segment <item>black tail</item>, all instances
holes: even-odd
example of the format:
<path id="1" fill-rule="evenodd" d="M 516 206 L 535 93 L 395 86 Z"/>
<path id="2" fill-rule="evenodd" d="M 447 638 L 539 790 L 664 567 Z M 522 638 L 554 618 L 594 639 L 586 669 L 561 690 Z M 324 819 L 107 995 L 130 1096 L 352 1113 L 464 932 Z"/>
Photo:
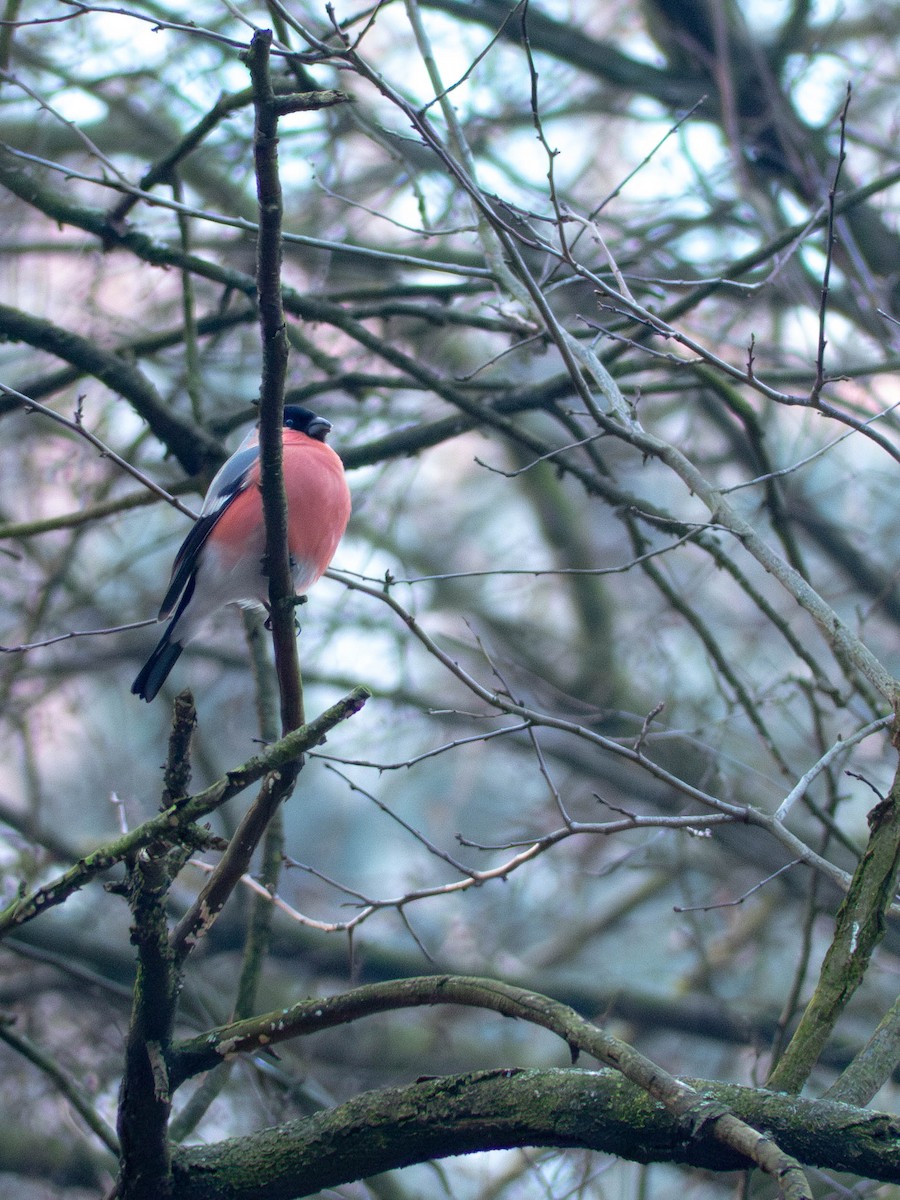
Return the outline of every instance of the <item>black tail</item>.
<path id="1" fill-rule="evenodd" d="M 149 703 L 155 698 L 169 673 L 180 656 L 184 647 L 181 642 L 170 640 L 170 625 L 132 684 L 131 692 Z"/>

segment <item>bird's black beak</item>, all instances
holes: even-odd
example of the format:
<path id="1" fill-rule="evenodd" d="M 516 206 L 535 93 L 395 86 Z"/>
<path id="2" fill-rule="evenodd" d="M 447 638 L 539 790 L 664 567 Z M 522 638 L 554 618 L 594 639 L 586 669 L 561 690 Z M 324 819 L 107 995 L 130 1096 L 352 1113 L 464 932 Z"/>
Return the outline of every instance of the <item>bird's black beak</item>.
<path id="1" fill-rule="evenodd" d="M 324 441 L 327 435 L 333 428 L 332 423 L 323 417 L 317 416 L 309 423 L 306 431 L 309 437 Z"/>

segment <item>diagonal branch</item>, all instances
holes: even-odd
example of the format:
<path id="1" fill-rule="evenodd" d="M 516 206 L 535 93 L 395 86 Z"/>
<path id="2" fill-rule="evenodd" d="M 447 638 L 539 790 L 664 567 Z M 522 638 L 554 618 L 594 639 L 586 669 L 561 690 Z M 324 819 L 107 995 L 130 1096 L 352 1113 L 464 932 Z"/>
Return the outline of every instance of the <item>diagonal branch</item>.
<path id="1" fill-rule="evenodd" d="M 171 410 L 147 376 L 137 367 L 119 355 L 74 332 L 6 305 L 0 304 L 0 335 L 11 341 L 21 341 L 50 354 L 93 376 L 124 398 L 148 424 L 155 435 L 179 461 L 188 474 L 194 475 L 205 468 L 219 466 L 223 458 L 222 449 L 215 440 L 191 423 L 184 421 Z M 16 407 L 37 407 L 29 401 L 13 397 Z"/>
<path id="2" fill-rule="evenodd" d="M 782 1058 L 771 1074 L 767 1085 L 774 1090 L 793 1092 L 799 1091 L 819 1057 L 837 1021 L 864 978 L 872 953 L 884 935 L 886 914 L 894 898 L 900 861 L 900 774 L 898 770 L 889 796 L 869 813 L 870 836 L 867 848 L 860 860 L 845 898 L 837 915 L 835 932 L 821 969 L 819 981 L 797 1029 Z"/>
<path id="3" fill-rule="evenodd" d="M 360 686 L 307 724 L 289 734 L 261 754 L 248 760 L 196 795 L 173 806 L 114 841 L 98 848 L 83 858 L 65 873 L 29 894 L 18 897 L 0 913 L 0 938 L 15 927 L 33 919 L 47 909 L 63 903 L 68 896 L 152 842 L 166 839 L 173 842 L 184 837 L 190 826 L 271 772 L 292 764 L 306 752 L 321 742 L 330 730 L 359 711 L 370 697 L 368 689 Z"/>

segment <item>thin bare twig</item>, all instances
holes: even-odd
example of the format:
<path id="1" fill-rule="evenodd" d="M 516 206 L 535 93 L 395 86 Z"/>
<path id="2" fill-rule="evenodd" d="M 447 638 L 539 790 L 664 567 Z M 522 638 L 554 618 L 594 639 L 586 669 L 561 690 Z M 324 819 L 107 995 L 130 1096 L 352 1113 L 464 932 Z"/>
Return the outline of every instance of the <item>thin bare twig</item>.
<path id="1" fill-rule="evenodd" d="M 25 412 L 36 412 L 74 432 L 98 450 L 101 456 L 110 460 L 122 470 L 136 479 L 145 487 L 167 503 L 195 521 L 198 515 L 174 496 L 169 493 L 148 476 L 121 457 L 86 428 L 83 423 L 80 408 L 73 419 L 67 418 L 0 381 L 0 392 L 17 401 Z"/>
<path id="2" fill-rule="evenodd" d="M 851 876 L 820 855 L 785 827 L 782 822 L 750 805 L 737 805 L 713 796 L 673 774 L 645 755 L 579 723 L 519 704 L 497 690 L 484 686 L 454 658 L 439 647 L 425 631 L 414 616 L 403 608 L 393 596 L 381 589 L 374 588 L 334 572 L 334 576 L 350 589 L 361 592 L 391 608 L 432 656 L 491 709 L 500 710 L 534 724 L 566 732 L 627 760 L 649 772 L 652 776 L 726 820 L 744 822 L 767 830 L 800 861 L 826 875 L 845 892 L 851 883 Z"/>
<path id="3" fill-rule="evenodd" d="M 840 131 L 839 150 L 832 183 L 828 195 L 825 264 L 823 272 L 818 319 L 818 336 L 815 379 L 809 397 L 810 403 L 816 406 L 823 387 L 827 382 L 824 365 L 827 342 L 826 335 L 826 318 L 828 303 L 830 279 L 835 243 L 835 201 L 841 173 L 846 156 L 846 123 L 852 92 L 852 83 L 848 81 L 846 87 L 846 94 L 839 118 Z"/>
<path id="4" fill-rule="evenodd" d="M 782 802 L 774 814 L 774 819 L 779 822 L 784 822 L 797 801 L 803 798 L 813 781 L 839 758 L 846 754 L 855 746 L 873 734 L 892 725 L 895 719 L 893 713 L 867 724 L 848 737 L 839 739 L 804 774 Z"/>
<path id="5" fill-rule="evenodd" d="M 23 653 L 42 648 L 61 642 L 77 638 L 101 636 L 125 632 L 156 624 L 156 617 L 112 627 L 68 632 L 41 640 L 15 646 L 6 646 L 0 645 L 0 653 L 10 654 Z"/>
<path id="6" fill-rule="evenodd" d="M 673 911 L 677 913 L 684 913 L 697 911 L 704 912 L 712 911 L 720 908 L 735 907 L 743 904 L 746 900 L 782 874 L 800 864 L 800 860 L 796 859 L 785 864 L 751 887 L 736 899 L 703 905 L 679 906 L 673 906 Z"/>

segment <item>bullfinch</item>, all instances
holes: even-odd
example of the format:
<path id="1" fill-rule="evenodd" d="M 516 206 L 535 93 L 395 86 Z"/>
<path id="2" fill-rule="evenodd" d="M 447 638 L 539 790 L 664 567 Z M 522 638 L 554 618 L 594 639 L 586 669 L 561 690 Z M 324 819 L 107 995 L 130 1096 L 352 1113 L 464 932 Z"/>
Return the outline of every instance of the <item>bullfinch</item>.
<path id="1" fill-rule="evenodd" d="M 154 699 L 188 641 L 192 640 L 210 615 L 228 603 L 268 605 L 268 581 L 263 573 L 266 539 L 260 484 L 258 432 L 254 429 L 215 475 L 203 502 L 200 515 L 175 557 L 170 583 L 159 612 L 160 621 L 172 615 L 163 636 L 134 681 L 131 692 L 149 702 Z M 299 594 L 305 593 L 326 571 L 347 525 L 352 505 L 341 459 L 324 441 L 332 423 L 301 406 L 289 405 L 284 408 L 283 470 L 288 510 L 288 537 L 294 586 Z"/>

